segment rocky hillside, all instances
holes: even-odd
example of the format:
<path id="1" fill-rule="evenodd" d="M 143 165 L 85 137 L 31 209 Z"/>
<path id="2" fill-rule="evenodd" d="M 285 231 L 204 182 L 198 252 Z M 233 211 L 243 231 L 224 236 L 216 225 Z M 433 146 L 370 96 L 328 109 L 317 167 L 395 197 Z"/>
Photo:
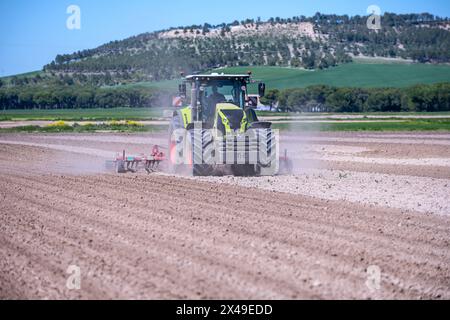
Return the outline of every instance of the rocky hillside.
<path id="1" fill-rule="evenodd" d="M 106 85 L 144 81 L 156 81 L 178 77 L 180 70 L 188 73 L 226 66 L 268 65 L 310 69 L 327 68 L 351 61 L 354 56 L 380 57 L 409 59 L 422 63 L 450 63 L 450 20 L 427 14 L 415 14 L 399 15 L 387 13 L 382 17 L 382 30 L 369 30 L 366 25 L 367 17 L 329 15 L 317 14 L 309 18 L 302 16 L 286 19 L 272 18 L 267 21 L 255 20 L 236 21 L 227 24 L 213 25 L 208 24 L 174 28 L 157 32 L 146 33 L 119 41 L 114 41 L 96 48 L 58 56 L 44 68 L 47 76 L 56 76 L 63 80 L 81 84 Z"/>

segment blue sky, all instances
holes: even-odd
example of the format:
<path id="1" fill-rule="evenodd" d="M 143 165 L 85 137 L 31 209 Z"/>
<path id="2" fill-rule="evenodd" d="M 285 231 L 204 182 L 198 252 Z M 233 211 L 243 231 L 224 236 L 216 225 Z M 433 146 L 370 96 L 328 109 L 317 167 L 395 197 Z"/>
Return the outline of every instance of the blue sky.
<path id="1" fill-rule="evenodd" d="M 182 25 L 201 24 L 205 22 L 216 24 L 249 18 L 290 17 L 300 15 L 310 16 L 317 12 L 356 15 L 365 15 L 368 6 L 374 4 L 379 6 L 383 12 L 410 13 L 428 12 L 437 15 L 450 17 L 450 0 L 444 0 L 400 0 L 396 1 L 380 0 L 347 0 L 343 1 L 321 0 L 223 0 L 219 1 L 193 0 L 129 0 L 125 1 L 113 0 L 0 0 L 0 76 L 39 70 L 59 53 L 70 53 L 75 51 L 94 47 L 113 40 L 118 40 L 141 33 Z M 81 9 L 81 30 L 67 30 L 66 21 L 69 16 L 66 12 L 67 7 L 72 4 L 78 5 Z"/>

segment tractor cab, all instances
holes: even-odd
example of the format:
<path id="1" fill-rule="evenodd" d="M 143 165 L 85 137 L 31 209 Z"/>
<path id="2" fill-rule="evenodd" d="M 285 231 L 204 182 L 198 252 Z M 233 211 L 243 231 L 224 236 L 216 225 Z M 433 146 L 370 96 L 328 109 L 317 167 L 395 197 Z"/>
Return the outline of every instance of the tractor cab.
<path id="1" fill-rule="evenodd" d="M 251 75 L 229 75 L 213 73 L 209 75 L 191 75 L 186 77 L 182 85 L 180 85 L 180 97 L 191 105 L 184 112 L 189 112 L 189 123 L 185 123 L 185 129 L 190 123 L 201 122 L 204 128 L 215 128 L 220 130 L 224 134 L 238 131 L 245 132 L 250 124 L 258 121 L 257 117 L 248 95 L 247 86 L 251 81 Z M 260 96 L 264 95 L 265 84 L 259 84 Z M 190 99 L 188 99 L 188 86 L 190 86 Z"/>

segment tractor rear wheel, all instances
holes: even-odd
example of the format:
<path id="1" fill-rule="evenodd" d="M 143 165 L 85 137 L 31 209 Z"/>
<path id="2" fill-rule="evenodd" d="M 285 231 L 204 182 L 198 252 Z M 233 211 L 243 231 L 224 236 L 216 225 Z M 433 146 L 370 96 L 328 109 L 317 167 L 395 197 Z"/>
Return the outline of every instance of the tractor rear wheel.
<path id="1" fill-rule="evenodd" d="M 260 176 L 273 176 L 277 174 L 279 170 L 279 157 L 278 152 L 279 146 L 276 144 L 278 143 L 275 132 L 271 129 L 255 129 L 258 136 L 258 140 L 260 144 L 259 147 L 265 148 L 265 151 L 268 157 L 264 159 L 262 163 L 258 163 L 256 167 L 256 174 Z"/>
<path id="2" fill-rule="evenodd" d="M 257 175 L 256 174 L 255 165 L 232 165 L 231 168 L 231 170 L 234 176 L 248 177 Z"/>
<path id="3" fill-rule="evenodd" d="M 193 129 L 188 131 L 188 142 L 190 142 L 190 146 L 188 148 L 191 156 L 191 160 L 192 172 L 193 176 L 209 176 L 213 175 L 214 171 L 214 166 L 212 163 L 211 159 L 214 146 L 214 142 L 213 137 L 210 131 L 202 129 L 197 132 Z M 196 147 L 197 146 L 201 146 L 201 154 L 195 155 Z M 202 163 L 195 164 L 194 161 L 195 159 L 200 160 L 200 158 Z"/>
<path id="4" fill-rule="evenodd" d="M 201 164 L 203 165 L 193 165 L 192 172 L 193 172 L 193 176 L 209 176 L 213 175 L 214 169 L 215 168 L 211 165 L 205 165 Z"/>
<path id="5" fill-rule="evenodd" d="M 169 129 L 170 138 L 169 139 L 169 155 L 171 166 L 171 172 L 177 174 L 191 174 L 194 176 L 209 176 L 214 174 L 215 168 L 212 160 L 214 149 L 214 141 L 211 131 L 203 129 L 196 131 L 196 129 L 192 129 L 185 131 L 184 137 L 176 141 L 173 140 L 172 133 L 176 127 L 172 122 Z M 176 164 L 180 156 L 183 160 L 183 164 Z M 177 149 L 177 145 L 181 144 L 181 149 Z M 195 153 L 196 150 L 201 153 L 197 155 Z M 198 163 L 194 163 L 196 159 Z"/>

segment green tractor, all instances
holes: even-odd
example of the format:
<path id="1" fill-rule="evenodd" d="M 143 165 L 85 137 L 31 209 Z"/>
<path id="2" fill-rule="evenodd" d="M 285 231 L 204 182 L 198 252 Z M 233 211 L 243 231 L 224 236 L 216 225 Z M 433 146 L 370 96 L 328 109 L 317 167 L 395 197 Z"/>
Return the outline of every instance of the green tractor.
<path id="1" fill-rule="evenodd" d="M 279 139 L 270 122 L 259 122 L 252 101 L 248 96 L 247 86 L 251 81 L 251 74 L 243 75 L 213 74 L 207 75 L 190 75 L 184 78 L 179 87 L 179 96 L 174 99 L 175 108 L 170 123 L 169 160 L 174 172 L 183 171 L 196 176 L 220 175 L 229 173 L 238 176 L 259 176 L 276 175 L 279 170 Z M 260 97 L 264 96 L 265 90 L 265 83 L 259 83 L 258 88 Z M 190 85 L 190 98 L 186 93 Z"/>

